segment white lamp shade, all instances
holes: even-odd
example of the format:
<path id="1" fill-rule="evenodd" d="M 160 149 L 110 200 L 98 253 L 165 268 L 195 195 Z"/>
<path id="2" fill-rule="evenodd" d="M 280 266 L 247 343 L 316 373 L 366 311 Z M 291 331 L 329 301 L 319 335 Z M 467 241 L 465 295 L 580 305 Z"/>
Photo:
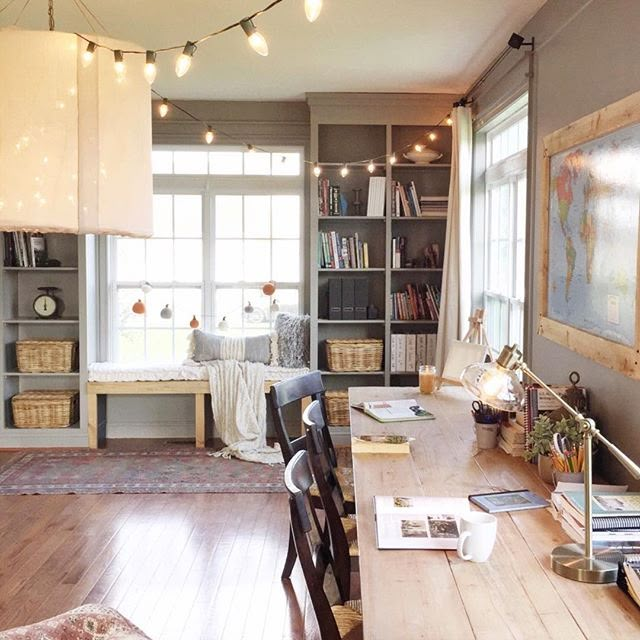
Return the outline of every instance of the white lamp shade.
<path id="1" fill-rule="evenodd" d="M 0 229 L 85 234 L 91 233 L 149 237 L 152 232 L 151 110 L 150 88 L 142 73 L 129 73 L 119 81 L 114 73 L 113 52 L 97 47 L 92 62 L 85 67 L 81 62 L 88 43 L 74 34 L 44 31 L 30 31 L 11 28 L 0 30 L 0 206 Z M 115 49 L 140 49 L 134 45 L 92 35 L 92 40 Z M 143 56 L 127 56 L 126 63 L 144 65 Z"/>
<path id="2" fill-rule="evenodd" d="M 496 362 L 489 363 L 477 363 L 467 366 L 460 375 L 460 380 L 467 391 L 482 402 L 496 409 L 511 412 L 521 410 L 526 396 L 524 389 L 515 372 L 503 367 Z"/>

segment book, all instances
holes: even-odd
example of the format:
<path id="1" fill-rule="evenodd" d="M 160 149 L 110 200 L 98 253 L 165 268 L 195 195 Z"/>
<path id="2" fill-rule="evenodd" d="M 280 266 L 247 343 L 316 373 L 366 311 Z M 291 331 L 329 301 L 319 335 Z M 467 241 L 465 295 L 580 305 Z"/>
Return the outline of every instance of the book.
<path id="1" fill-rule="evenodd" d="M 369 177 L 369 184 L 367 206 L 367 216 L 372 217 L 382 217 L 384 214 L 384 206 L 385 200 L 384 193 L 385 191 L 386 177 Z"/>
<path id="2" fill-rule="evenodd" d="M 467 498 L 412 496 L 374 496 L 374 510 L 376 521 L 376 536 L 378 549 L 456 549 L 460 533 L 460 517 L 471 510 Z"/>
<path id="3" fill-rule="evenodd" d="M 364 453 L 405 454 L 410 454 L 410 443 L 414 438 L 402 435 L 361 435 L 356 437 L 352 437 L 351 444 L 351 454 Z"/>
<path id="4" fill-rule="evenodd" d="M 640 553 L 625 553 L 619 560 L 618 569 L 617 584 L 621 590 L 625 592 L 639 607 L 640 605 Z"/>
<path id="5" fill-rule="evenodd" d="M 623 493 L 601 493 L 593 495 L 592 507 L 593 531 L 632 529 L 640 529 L 640 493 L 625 492 Z M 579 522 L 584 520 L 584 494 L 580 491 L 568 491 L 562 493 L 561 510 L 565 510 Z"/>
<path id="6" fill-rule="evenodd" d="M 537 494 L 529 490 L 523 489 L 513 491 L 495 492 L 480 494 L 473 494 L 468 496 L 469 500 L 487 512 L 494 513 L 508 511 L 516 511 L 541 508 L 545 508 L 549 506 L 549 502 Z"/>
<path id="7" fill-rule="evenodd" d="M 419 405 L 415 399 L 404 399 L 400 400 L 377 401 L 363 402 L 359 405 L 354 406 L 361 409 L 368 415 L 380 422 L 393 422 L 435 419 L 435 416 Z"/>

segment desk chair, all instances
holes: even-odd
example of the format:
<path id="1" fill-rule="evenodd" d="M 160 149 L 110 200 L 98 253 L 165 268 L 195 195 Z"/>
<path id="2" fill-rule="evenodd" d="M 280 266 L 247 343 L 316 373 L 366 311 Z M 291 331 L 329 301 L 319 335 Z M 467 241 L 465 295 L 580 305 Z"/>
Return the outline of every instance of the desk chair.
<path id="1" fill-rule="evenodd" d="M 307 451 L 298 451 L 286 466 L 284 479 L 289 498 L 291 530 L 297 553 L 320 631 L 321 640 L 362 640 L 362 616 L 357 610 L 358 606 L 357 602 L 347 602 L 340 599 L 339 590 L 333 572 L 335 563 L 313 505 L 310 489 L 314 482 L 309 465 Z"/>

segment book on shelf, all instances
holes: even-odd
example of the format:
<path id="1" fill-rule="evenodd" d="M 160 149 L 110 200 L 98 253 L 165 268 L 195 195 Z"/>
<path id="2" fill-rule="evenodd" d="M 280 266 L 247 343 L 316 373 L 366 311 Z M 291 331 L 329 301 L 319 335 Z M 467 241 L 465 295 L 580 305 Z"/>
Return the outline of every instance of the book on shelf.
<path id="1" fill-rule="evenodd" d="M 364 453 L 385 454 L 410 454 L 410 443 L 414 438 L 403 435 L 390 435 L 361 435 L 352 437 L 351 442 L 351 450 L 352 454 Z"/>
<path id="2" fill-rule="evenodd" d="M 347 215 L 347 207 L 346 198 L 341 193 L 339 185 L 332 185 L 327 177 L 318 179 L 318 215 L 322 217 L 331 216 L 340 216 Z"/>
<path id="3" fill-rule="evenodd" d="M 425 217 L 438 217 L 436 218 L 446 217 L 448 212 L 448 197 L 419 196 L 419 204 L 420 216 Z"/>
<path id="4" fill-rule="evenodd" d="M 427 364 L 435 364 L 435 349 L 437 337 L 436 333 L 430 334 L 400 333 L 393 333 L 391 336 L 390 346 L 391 350 L 391 372 L 397 373 L 410 372 L 417 372 L 420 365 Z"/>
<path id="5" fill-rule="evenodd" d="M 46 248 L 46 239 L 41 233 L 15 232 L 5 232 L 3 237 L 4 245 L 4 266 L 9 267 L 33 267 L 42 266 L 47 257 Z"/>
<path id="6" fill-rule="evenodd" d="M 412 496 L 374 496 L 374 510 L 376 522 L 376 535 L 378 549 L 456 549 L 460 533 L 460 518 L 471 510 L 467 498 Z"/>
<path id="7" fill-rule="evenodd" d="M 391 264 L 392 268 L 402 268 L 406 263 L 406 237 L 402 236 L 394 237 L 392 239 L 392 259 Z"/>
<path id="8" fill-rule="evenodd" d="M 424 283 L 418 284 L 408 283 L 405 287 L 405 291 L 396 292 L 391 294 L 392 320 L 424 320 L 437 321 L 439 318 L 439 310 L 441 290 L 439 286 Z"/>
<path id="9" fill-rule="evenodd" d="M 381 177 L 373 176 L 369 178 L 367 209 L 366 215 L 369 217 L 380 217 L 384 216 L 385 202 L 386 177 Z"/>
<path id="10" fill-rule="evenodd" d="M 357 409 L 361 410 L 366 414 L 378 421 L 384 423 L 423 420 L 431 420 L 436 417 L 420 405 L 416 399 L 403 399 L 401 400 L 389 400 L 367 401 L 352 406 Z"/>
<path id="11" fill-rule="evenodd" d="M 335 231 L 322 231 L 318 233 L 318 264 L 319 268 L 341 269 L 357 269 L 368 268 L 368 244 L 361 240 L 357 232 L 352 236 L 344 236 Z"/>

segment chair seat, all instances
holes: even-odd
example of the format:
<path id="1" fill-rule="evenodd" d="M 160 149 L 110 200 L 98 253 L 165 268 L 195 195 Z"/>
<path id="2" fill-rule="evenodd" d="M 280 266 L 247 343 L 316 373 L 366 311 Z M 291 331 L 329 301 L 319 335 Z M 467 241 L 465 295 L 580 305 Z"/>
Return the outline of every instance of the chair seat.
<path id="1" fill-rule="evenodd" d="M 335 605 L 330 608 L 333 614 L 342 640 L 361 640 L 363 636 L 362 627 L 362 615 L 356 610 L 349 605 L 355 601 L 348 601 L 343 605 Z"/>
<path id="2" fill-rule="evenodd" d="M 357 536 L 357 523 L 355 519 L 348 517 L 343 517 L 341 520 L 349 545 L 349 553 L 351 557 L 359 557 L 359 550 Z"/>
<path id="3" fill-rule="evenodd" d="M 344 499 L 347 502 L 355 502 L 353 486 L 353 471 L 351 467 L 339 467 L 335 469 L 336 475 L 341 487 Z"/>

